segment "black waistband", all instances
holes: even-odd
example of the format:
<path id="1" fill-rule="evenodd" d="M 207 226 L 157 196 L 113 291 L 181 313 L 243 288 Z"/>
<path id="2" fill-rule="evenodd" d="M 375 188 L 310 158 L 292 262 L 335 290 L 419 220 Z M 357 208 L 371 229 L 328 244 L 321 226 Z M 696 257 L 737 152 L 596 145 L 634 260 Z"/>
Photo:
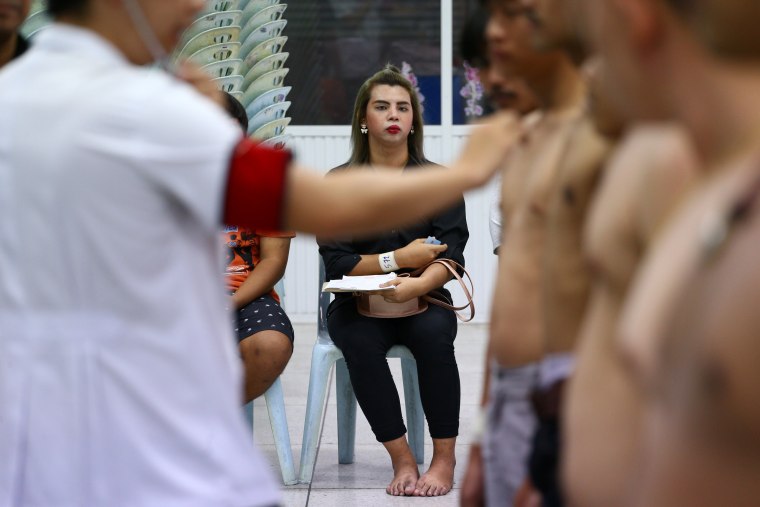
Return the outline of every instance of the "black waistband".
<path id="1" fill-rule="evenodd" d="M 535 390 L 531 395 L 531 402 L 536 415 L 540 420 L 545 421 L 555 420 L 559 419 L 564 395 L 565 380 L 560 380 L 547 389 Z"/>

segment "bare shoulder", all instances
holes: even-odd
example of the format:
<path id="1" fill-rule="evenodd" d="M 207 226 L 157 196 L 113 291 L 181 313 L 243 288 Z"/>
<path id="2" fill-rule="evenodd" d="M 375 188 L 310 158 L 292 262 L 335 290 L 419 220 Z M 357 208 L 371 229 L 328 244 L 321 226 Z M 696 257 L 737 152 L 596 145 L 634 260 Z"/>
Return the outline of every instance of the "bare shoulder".
<path id="1" fill-rule="evenodd" d="M 631 130 L 625 143 L 627 149 L 639 154 L 639 158 L 648 166 L 653 168 L 671 165 L 675 162 L 684 162 L 693 161 L 695 157 L 692 142 L 687 132 L 681 127 L 675 124 L 664 123 L 647 123 L 638 125 Z M 652 176 L 657 177 L 660 171 L 646 171 Z M 682 172 L 686 169 L 680 165 L 677 172 Z M 671 169 L 668 174 L 675 174 Z"/>
<path id="2" fill-rule="evenodd" d="M 592 120 L 587 114 L 580 121 L 567 127 L 574 129 L 570 136 L 570 141 L 567 152 L 567 159 L 565 165 L 570 171 L 581 173 L 592 173 L 599 170 L 605 163 L 613 148 L 613 144 L 610 140 L 599 133 Z"/>
<path id="3" fill-rule="evenodd" d="M 639 261 L 641 240 L 637 225 L 637 218 L 643 186 L 642 155 L 637 136 L 631 131 L 623 137 L 607 160 L 599 185 L 594 194 L 585 233 L 585 247 L 589 263 L 597 270 L 597 274 L 606 278 L 611 287 L 615 287 L 623 294 Z"/>
<path id="4" fill-rule="evenodd" d="M 651 241 L 681 202 L 696 180 L 698 165 L 697 157 L 689 136 L 681 127 L 670 124 L 640 126 L 631 137 L 632 160 L 640 159 L 642 166 L 642 183 L 640 189 L 640 195 L 642 202 L 640 220 L 641 233 L 647 242 Z"/>
<path id="5" fill-rule="evenodd" d="M 657 178 L 663 177 L 660 167 L 667 164 L 668 152 L 674 146 L 679 144 L 680 133 L 677 128 L 666 125 L 654 125 L 636 126 L 625 133 L 610 158 L 606 169 L 605 186 L 610 191 L 617 194 L 617 198 L 627 197 L 634 200 L 638 200 L 642 198 L 647 186 L 655 184 Z"/>
<path id="6" fill-rule="evenodd" d="M 589 230 L 591 244 L 597 246 L 591 250 L 598 251 L 607 242 L 610 235 L 623 235 L 627 239 L 618 243 L 645 249 L 669 218 L 689 189 L 696 176 L 696 159 L 688 137 L 679 127 L 668 124 L 649 124 L 635 127 L 626 133 L 609 159 L 602 182 L 593 206 Z"/>

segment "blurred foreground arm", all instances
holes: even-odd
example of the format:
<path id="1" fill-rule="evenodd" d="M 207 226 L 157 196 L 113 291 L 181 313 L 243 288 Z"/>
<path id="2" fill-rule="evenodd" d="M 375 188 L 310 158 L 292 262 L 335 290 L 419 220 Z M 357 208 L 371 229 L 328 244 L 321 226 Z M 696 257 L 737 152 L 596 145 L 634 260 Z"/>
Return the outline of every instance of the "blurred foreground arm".
<path id="1" fill-rule="evenodd" d="M 471 135 L 458 160 L 447 170 L 418 170 L 404 174 L 387 171 L 348 171 L 326 178 L 320 174 L 297 166 L 292 168 L 288 177 L 283 228 L 325 236 L 366 232 L 378 232 L 409 223 L 439 211 L 457 202 L 465 191 L 485 184 L 502 164 L 505 156 L 520 132 L 520 123 L 513 115 L 499 114 L 491 118 L 489 122 L 474 128 Z"/>
<path id="2" fill-rule="evenodd" d="M 247 227 L 302 231 L 325 237 L 346 234 L 379 232 L 395 227 L 402 226 L 431 215 L 455 203 L 465 191 L 485 184 L 501 166 L 509 150 L 521 131 L 521 122 L 515 114 L 497 113 L 473 130 L 458 160 L 446 171 L 427 169 L 402 174 L 389 171 L 347 171 L 327 179 L 320 174 L 290 161 L 288 152 L 276 154 L 269 150 L 254 146 L 246 139 L 238 145 L 232 157 L 227 190 L 224 202 L 223 223 Z M 178 69 L 178 76 L 211 100 L 221 104 L 221 96 L 208 76 L 191 64 L 182 64 Z M 287 172 L 282 171 L 289 164 Z"/>

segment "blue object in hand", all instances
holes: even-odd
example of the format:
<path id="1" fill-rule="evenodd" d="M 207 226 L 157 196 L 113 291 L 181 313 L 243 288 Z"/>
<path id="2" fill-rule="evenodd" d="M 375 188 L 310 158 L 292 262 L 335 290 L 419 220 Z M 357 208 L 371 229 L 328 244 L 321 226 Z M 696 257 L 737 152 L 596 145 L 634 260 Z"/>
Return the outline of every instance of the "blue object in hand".
<path id="1" fill-rule="evenodd" d="M 439 245 L 442 243 L 433 236 L 428 236 L 426 240 L 425 241 L 426 244 L 430 244 Z"/>

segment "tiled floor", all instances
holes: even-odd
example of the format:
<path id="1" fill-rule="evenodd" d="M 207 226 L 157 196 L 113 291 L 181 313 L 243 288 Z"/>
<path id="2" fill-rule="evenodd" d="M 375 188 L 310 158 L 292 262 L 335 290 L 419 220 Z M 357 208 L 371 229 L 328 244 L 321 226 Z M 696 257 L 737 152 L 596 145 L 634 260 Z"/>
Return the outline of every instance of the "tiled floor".
<path id="1" fill-rule="evenodd" d="M 487 335 L 487 326 L 479 324 L 460 324 L 456 347 L 462 387 L 462 398 L 460 416 L 460 435 L 457 448 L 457 462 L 454 490 L 446 496 L 436 498 L 392 497 L 385 494 L 385 487 L 392 477 L 390 461 L 382 445 L 376 441 L 360 409 L 357 415 L 355 462 L 349 465 L 338 465 L 337 432 L 334 386 L 330 395 L 323 435 L 308 505 L 315 507 L 356 506 L 367 507 L 391 505 L 397 506 L 420 505 L 427 507 L 441 507 L 458 506 L 459 487 L 469 451 L 471 421 L 476 411 L 482 386 L 483 358 Z M 293 357 L 282 378 L 293 456 L 298 471 L 312 348 L 316 338 L 316 325 L 296 325 L 296 343 Z M 278 478 L 280 473 L 265 404 L 262 398 L 254 403 L 254 433 L 256 441 L 269 460 Z M 283 488 L 284 507 L 298 507 L 306 505 L 309 486 L 301 484 Z M 403 402 L 399 360 L 390 360 L 391 367 Z M 425 464 L 419 467 L 422 474 L 427 468 L 432 452 L 432 444 L 426 429 Z"/>

